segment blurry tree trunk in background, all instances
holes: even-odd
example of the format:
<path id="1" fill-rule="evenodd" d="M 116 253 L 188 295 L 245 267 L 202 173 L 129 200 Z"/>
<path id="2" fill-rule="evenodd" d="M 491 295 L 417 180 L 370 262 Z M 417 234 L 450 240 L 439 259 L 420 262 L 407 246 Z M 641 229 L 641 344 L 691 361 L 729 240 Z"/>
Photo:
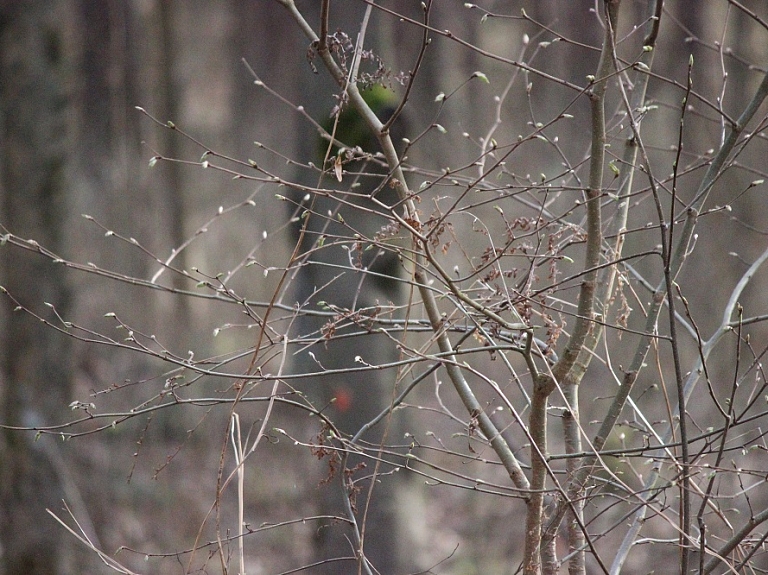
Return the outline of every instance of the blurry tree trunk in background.
<path id="1" fill-rule="evenodd" d="M 80 208 L 116 231 L 141 239 L 142 245 L 164 260 L 187 239 L 184 230 L 185 214 L 182 179 L 178 163 L 169 162 L 150 172 L 146 168 L 148 158 L 156 152 L 172 158 L 181 157 L 177 134 L 169 130 L 157 130 L 135 108 L 139 105 L 163 122 L 170 120 L 179 121 L 179 92 L 174 71 L 178 55 L 175 50 L 174 3 L 159 2 L 142 11 L 128 3 L 116 1 L 81 0 L 78 4 L 82 18 L 77 22 L 83 38 L 79 72 L 81 96 L 78 100 L 80 129 L 77 135 L 79 186 Z M 181 297 L 168 299 L 157 293 L 152 302 L 153 315 L 163 315 L 169 328 L 158 333 L 164 340 L 184 334 L 189 318 L 188 299 Z M 146 257 L 125 257 L 125 251 L 110 256 L 118 259 L 126 272 L 149 279 L 158 267 Z M 166 271 L 160 282 L 175 288 L 185 287 L 179 275 Z M 184 251 L 173 259 L 172 266 L 184 268 L 185 256 Z M 143 125 L 150 128 L 151 136 L 144 146 Z M 116 249 L 116 244 L 107 244 L 106 249 Z"/>
<path id="2" fill-rule="evenodd" d="M 72 69 L 69 54 L 71 1 L 29 2 L 6 2 L 0 5 L 0 105 L 2 109 L 1 172 L 2 216 L 10 231 L 57 251 L 65 244 L 66 200 L 71 133 L 69 124 Z M 34 435 L 2 431 L 0 446 L 0 526 L 3 566 L 5 575 L 30 575 L 64 573 L 61 529 L 46 513 L 44 508 L 61 509 L 61 478 L 44 448 L 50 437 L 34 443 Z M 10 313 L 13 304 L 5 296 L 1 303 L 7 310 L 0 348 L 2 355 L 2 423 L 14 426 L 29 426 L 60 419 L 69 401 L 72 342 L 24 313 Z M 63 266 L 53 266 L 47 258 L 32 256 L 10 246 L 0 249 L 3 276 L 0 282 L 21 304 L 52 320 L 52 312 L 41 305 L 43 301 L 53 305 L 65 316 L 71 299 Z"/>
<path id="3" fill-rule="evenodd" d="M 237 5 L 238 14 L 235 47 L 262 79 L 294 105 L 300 105 L 318 122 L 327 123 L 336 101 L 328 95 L 340 92 L 324 69 L 314 74 L 309 63 L 288 75 L 292 55 L 305 52 L 310 46 L 284 11 L 269 5 Z M 375 458 L 350 458 L 346 468 L 355 470 L 350 476 L 361 490 L 356 498 L 358 523 L 365 521 L 364 551 L 375 568 L 382 573 L 400 573 L 415 570 L 411 541 L 405 530 L 404 473 L 392 476 L 392 467 L 385 464 L 377 472 L 389 474 L 374 485 L 370 506 L 366 509 L 370 477 L 375 473 Z M 243 132 L 239 139 L 251 149 L 255 138 L 302 162 L 321 163 L 321 139 L 314 129 L 287 106 L 254 87 L 252 78 L 243 66 L 241 74 L 247 82 L 238 82 L 234 132 Z M 297 286 L 288 303 L 306 305 L 306 309 L 318 310 L 320 300 L 342 309 L 367 309 L 404 299 L 396 283 L 351 272 L 338 273 L 339 267 L 349 265 L 349 256 L 341 249 L 329 256 L 326 250 L 318 259 L 337 258 L 305 266 L 297 276 Z M 300 386 L 318 409 L 322 409 L 347 437 L 351 437 L 389 405 L 395 396 L 396 370 L 382 370 L 362 378 L 340 375 L 306 378 Z M 292 357 L 294 373 L 316 372 L 320 363 L 324 369 L 354 368 L 358 357 L 377 365 L 397 361 L 398 351 L 389 339 L 374 334 L 366 338 L 351 338 L 338 342 L 320 342 Z M 316 561 L 329 561 L 312 569 L 315 574 L 357 574 L 353 533 L 344 523 L 328 519 L 315 529 Z M 331 472 L 327 458 L 317 463 L 318 473 L 314 496 L 320 514 L 345 517 L 344 499 L 347 495 L 340 485 L 343 471 Z M 340 212 L 349 226 L 371 236 L 388 222 L 373 215 L 344 209 L 333 197 L 325 202 L 317 201 L 312 208 L 320 214 Z M 387 418 L 361 437 L 368 454 L 376 458 L 376 450 L 369 448 L 382 441 L 388 445 L 402 443 L 404 429 L 401 411 L 390 424 Z M 299 254 L 307 253 L 322 233 L 349 235 L 349 228 L 328 223 L 319 215 L 312 216 Z M 334 12 L 332 31 L 339 29 L 354 38 L 358 32 L 364 5 L 350 5 Z M 300 317 L 294 334 L 322 340 L 321 332 L 328 317 Z M 318 186 L 319 173 L 303 170 L 296 177 L 308 186 Z M 381 273 L 391 273 L 398 262 L 380 262 L 372 268 Z M 388 187 L 377 196 L 380 201 L 395 202 L 394 193 Z M 374 178 L 362 178 L 362 189 L 372 190 L 380 181 Z M 373 137 L 369 143 L 349 142 L 376 153 L 378 145 Z M 331 175 L 325 174 L 321 186 L 334 187 Z M 300 202 L 304 192 L 290 192 L 295 201 Z M 298 224 L 290 241 L 298 241 Z M 367 165 L 364 171 L 377 172 L 376 166 Z M 270 46 L 269 54 L 263 54 L 263 46 Z M 332 560 L 341 557 L 352 558 L 342 562 Z M 285 216 L 296 208 L 290 204 Z M 419 523 L 412 515 L 407 521 Z"/>
<path id="4" fill-rule="evenodd" d="M 319 485 L 320 513 L 345 517 L 344 498 L 348 496 L 356 507 L 357 522 L 365 525 L 364 552 L 378 573 L 400 573 L 413 571 L 410 542 L 403 528 L 406 512 L 403 508 L 404 473 L 392 475 L 393 466 L 384 463 L 376 470 L 377 445 L 401 444 L 404 430 L 403 412 L 385 418 L 358 440 L 358 445 L 366 447 L 367 458 L 350 456 L 346 463 L 349 476 L 342 470 L 336 470 L 331 456 L 323 460 L 324 484 Z M 344 436 L 351 438 L 390 405 L 399 392 L 396 370 L 380 370 L 362 377 L 341 373 L 308 379 L 301 386 L 318 409 L 322 409 Z M 404 295 L 396 282 L 349 271 L 339 275 L 336 267 L 344 264 L 342 250 L 337 250 L 330 260 L 324 258 L 328 251 L 315 258 L 299 273 L 295 298 L 305 309 L 316 310 L 327 304 L 339 309 L 370 311 L 392 302 L 402 303 Z M 390 339 L 377 334 L 328 342 L 323 335 L 333 322 L 327 318 L 307 316 L 297 320 L 297 331 L 310 340 L 317 339 L 319 343 L 301 352 L 293 367 L 297 373 L 312 373 L 321 365 L 328 370 L 349 370 L 362 360 L 378 366 L 398 360 L 398 351 Z M 319 560 L 343 557 L 355 557 L 355 541 L 351 530 L 337 520 L 327 520 L 316 532 Z M 377 218 L 374 214 L 342 209 L 336 199 L 324 202 L 317 200 L 312 205 L 319 215 L 331 211 L 338 212 L 353 229 L 372 235 L 386 224 L 385 218 Z M 348 231 L 341 225 L 329 223 L 316 213 L 309 218 L 301 254 L 312 250 L 320 234 L 342 237 Z M 358 572 L 357 561 L 350 560 L 343 563 L 329 562 L 318 567 L 316 572 L 324 574 L 353 574 Z M 398 263 L 388 254 L 367 265 L 378 274 L 397 273 Z M 371 484 L 369 479 L 376 473 L 387 475 L 374 485 L 370 506 L 366 501 Z M 391 191 L 386 189 L 376 197 L 382 202 L 394 204 Z M 355 494 L 346 485 L 352 479 L 360 491 Z M 376 186 L 363 178 L 362 189 L 372 189 Z M 410 522 L 418 523 L 411 510 Z M 392 459 L 386 455 L 381 455 L 382 460 Z"/>
<path id="5" fill-rule="evenodd" d="M 164 122 L 172 121 L 178 123 L 180 119 L 180 102 L 181 92 L 178 88 L 175 71 L 175 67 L 177 60 L 174 21 L 175 3 L 169 0 L 165 0 L 157 3 L 159 22 L 160 87 L 157 114 L 158 119 Z M 186 239 L 185 226 L 185 202 L 182 173 L 182 165 L 176 162 L 164 163 L 165 187 L 162 194 L 163 212 L 167 212 L 168 235 L 174 249 L 179 249 Z M 172 299 L 172 323 L 176 330 L 175 336 L 180 343 L 187 332 L 189 313 L 188 298 L 177 297 Z M 163 130 L 160 135 L 162 139 L 161 153 L 171 158 L 182 158 L 178 134 L 169 130 Z M 172 265 L 179 269 L 186 269 L 186 254 L 183 250 L 175 258 Z M 176 288 L 182 289 L 186 287 L 183 278 L 176 274 L 171 274 L 167 279 Z"/>

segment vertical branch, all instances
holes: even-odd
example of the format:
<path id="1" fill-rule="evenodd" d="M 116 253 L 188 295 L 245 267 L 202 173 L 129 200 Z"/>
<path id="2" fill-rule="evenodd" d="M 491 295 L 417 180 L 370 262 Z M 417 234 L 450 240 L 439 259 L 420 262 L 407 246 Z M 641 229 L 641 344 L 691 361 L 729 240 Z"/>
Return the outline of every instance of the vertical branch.
<path id="1" fill-rule="evenodd" d="M 618 14 L 620 0 L 610 0 L 605 3 L 607 25 L 597 72 L 593 87 L 589 94 L 592 115 L 589 184 L 585 191 L 587 216 L 587 229 L 586 252 L 583 270 L 590 270 L 584 275 L 579 294 L 576 320 L 571 336 L 561 357 L 552 369 L 556 381 L 563 381 L 576 362 L 593 324 L 593 314 L 595 302 L 595 289 L 602 245 L 602 225 L 601 206 L 606 139 L 604 102 L 608 79 L 613 67 L 612 51 L 613 47 L 613 38 L 612 34 Z"/>
<path id="2" fill-rule="evenodd" d="M 566 453 L 581 453 L 582 449 L 579 409 L 579 392 L 580 384 L 594 356 L 594 351 L 603 334 L 604 327 L 618 269 L 615 264 L 602 269 L 598 277 L 595 299 L 596 313 L 604 322 L 593 324 L 577 360 L 561 384 L 568 408 L 563 417 L 563 429 Z M 614 237 L 613 244 L 609 244 L 608 257 L 614 262 L 622 256 L 631 195 L 635 172 L 634 167 L 637 158 L 638 146 L 634 135 L 630 134 L 625 140 L 615 202 L 616 210 L 605 233 L 606 238 Z M 584 534 L 576 517 L 572 517 L 567 526 L 569 553 L 572 557 L 569 563 L 569 574 L 574 575 L 586 573 Z M 643 52 L 638 60 L 650 71 L 653 62 L 663 0 L 658 0 L 648 7 L 651 16 L 646 25 L 648 32 L 643 43 Z M 568 498 L 576 510 L 582 511 L 583 503 L 580 496 L 584 486 L 576 480 L 584 462 L 578 458 L 569 458 L 566 462 L 567 476 L 571 479 L 567 486 Z M 641 109 L 645 104 L 649 75 L 637 72 L 632 80 L 631 110 Z M 554 541 L 566 505 L 562 505 L 551 520 L 545 538 Z"/>
<path id="3" fill-rule="evenodd" d="M 536 575 L 541 572 L 541 558 L 542 528 L 544 491 L 547 475 L 547 426 L 546 409 L 549 396 L 555 388 L 555 382 L 549 374 L 534 373 L 533 380 L 533 389 L 529 422 L 529 428 L 532 441 L 531 452 L 531 493 L 527 507 L 523 571 L 524 575 Z"/>
<path id="4" fill-rule="evenodd" d="M 670 249 L 674 236 L 675 206 L 677 195 L 677 184 L 679 161 L 682 151 L 685 112 L 692 85 L 692 73 L 693 57 L 689 60 L 687 89 L 682 100 L 677 152 L 673 168 L 673 181 L 668 224 L 664 224 L 656 187 L 653 190 L 662 223 L 662 257 L 664 261 L 664 279 L 666 286 L 670 334 L 679 409 L 679 421 L 681 444 L 681 475 L 679 484 L 681 491 L 681 510 L 680 517 L 681 529 L 680 536 L 680 573 L 688 573 L 689 552 L 688 537 L 690 532 L 691 516 L 690 490 L 688 482 L 690 461 L 689 455 L 684 388 L 675 315 L 675 301 L 671 271 L 671 258 Z M 668 227 L 668 234 L 666 240 L 664 236 Z"/>
<path id="5" fill-rule="evenodd" d="M 620 3 L 616 0 L 605 3 L 605 18 L 607 22 L 595 82 L 589 94 L 592 114 L 590 167 L 588 187 L 585 192 L 587 215 L 587 244 L 584 269 L 590 270 L 584 277 L 579 294 L 577 314 L 574 328 L 563 355 L 552 369 L 553 379 L 561 384 L 569 408 L 564 417 L 564 437 L 568 453 L 581 451 L 578 408 L 579 403 L 578 386 L 588 363 L 589 350 L 585 349 L 585 344 L 596 345 L 597 339 L 593 334 L 594 326 L 593 319 L 596 302 L 597 284 L 603 236 L 601 207 L 606 138 L 605 115 L 605 97 L 608 79 L 613 67 L 614 31 Z M 578 515 L 569 523 L 569 551 L 584 549 L 584 535 L 581 528 L 583 504 L 579 502 L 578 490 L 572 482 L 568 489 L 568 497 L 573 503 L 570 513 Z M 566 502 L 561 502 L 560 516 L 550 523 L 550 527 L 541 538 L 542 508 L 529 506 L 528 524 L 533 526 L 538 524 L 540 544 L 549 556 L 554 552 L 550 545 L 554 540 L 557 529 L 566 508 Z M 532 435 L 546 440 L 545 430 L 534 430 L 534 423 L 546 427 L 546 398 L 537 397 L 537 390 L 543 391 L 547 388 L 535 382 L 530 425 Z M 575 553 L 568 569 L 572 575 L 579 575 L 585 572 L 583 550 Z M 576 460 L 568 460 L 568 471 L 572 478 L 580 463 Z M 532 485 L 536 490 L 536 458 L 532 456 Z M 539 453 L 546 453 L 546 443 L 539 446 Z M 547 563 L 555 565 L 554 558 L 548 556 Z M 605 302 L 611 294 L 602 292 Z M 526 538 L 531 537 L 533 533 L 528 528 Z M 583 358 L 582 365 L 578 363 L 579 358 Z"/>
<path id="6" fill-rule="evenodd" d="M 738 386 L 739 367 L 741 355 L 741 348 L 743 320 L 743 308 L 739 304 L 738 309 L 738 323 L 736 333 L 736 366 L 734 370 L 734 378 L 731 390 L 730 400 L 727 404 L 727 413 L 723 414 L 724 423 L 716 457 L 712 466 L 715 470 L 720 467 L 728 440 L 731 426 L 735 423 L 734 400 Z M 704 512 L 710 502 L 717 475 L 713 473 L 709 479 L 697 515 L 697 523 L 699 530 L 700 553 L 699 558 L 699 572 L 704 574 L 704 562 L 706 555 L 707 525 L 704 519 Z M 703 357 L 704 351 L 700 343 L 700 353 Z"/>

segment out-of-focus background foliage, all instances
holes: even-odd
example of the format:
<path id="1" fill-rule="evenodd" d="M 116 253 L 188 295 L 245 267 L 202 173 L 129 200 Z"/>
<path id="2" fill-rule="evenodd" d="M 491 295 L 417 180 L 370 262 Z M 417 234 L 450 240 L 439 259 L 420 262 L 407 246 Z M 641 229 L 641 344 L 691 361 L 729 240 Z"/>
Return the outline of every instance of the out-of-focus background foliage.
<path id="1" fill-rule="evenodd" d="M 233 271 L 253 249 L 262 264 L 280 266 L 291 249 L 287 207 L 274 196 L 285 191 L 182 163 L 147 161 L 157 155 L 197 162 L 203 150 L 151 120 L 170 121 L 214 151 L 241 160 L 255 159 L 262 169 L 292 177 L 284 158 L 315 159 L 317 132 L 300 114 L 254 83 L 243 59 L 269 88 L 323 123 L 335 105 L 335 89 L 322 69 L 316 75 L 307 59 L 308 43 L 283 8 L 271 1 L 7 0 L 0 3 L 0 223 L 8 232 L 35 241 L 68 260 L 150 280 L 160 267 L 148 253 L 164 259 L 190 238 L 196 238 L 173 262 L 213 277 Z M 48 435 L 4 431 L 0 449 L 0 564 L 6 575 L 107 572 L 104 566 L 45 512 L 48 507 L 61 516 L 64 499 L 95 544 L 110 554 L 123 545 L 119 558 L 141 573 L 180 572 L 187 559 L 144 559 L 147 554 L 181 552 L 190 549 L 213 502 L 227 414 L 202 405 L 162 411 L 65 442 Z M 20 305 L 55 323 L 55 314 L 88 329 L 70 338 L 25 313 L 14 313 L 15 301 L 3 296 L 1 314 L 0 424 L 23 427 L 53 425 L 86 412 L 67 408 L 73 401 L 97 402 L 99 412 L 124 411 L 166 381 L 159 361 L 102 343 L 88 343 L 100 332 L 122 340 L 114 317 L 157 339 L 179 356 L 211 357 L 253 345 L 252 331 L 237 328 L 243 317 L 215 302 L 180 297 L 52 264 L 47 258 L 8 246 L 0 248 L 0 282 Z M 494 99 L 517 70 L 441 36 L 434 37 L 405 113 L 413 136 L 436 122 L 438 93 L 450 94 L 437 121 L 449 131 L 431 130 L 409 154 L 409 163 L 433 170 L 470 164 L 478 153 L 464 133 L 477 140 L 494 120 Z M 552 42 L 553 34 L 522 19 L 488 18 L 459 1 L 441 0 L 435 6 L 430 24 L 487 51 L 528 62 L 554 76 L 580 84 L 595 69 L 602 32 L 591 12 L 597 3 L 587 0 L 482 3 L 486 10 L 517 16 L 521 11 L 576 43 Z M 743 107 L 757 80 L 749 65 L 768 66 L 768 31 L 725 1 L 678 2 L 667 2 L 656 58 L 655 73 L 685 84 L 689 54 L 694 54 L 694 89 L 715 102 L 723 81 L 718 43 L 727 46 L 728 81 L 722 95 L 722 107 L 733 115 Z M 496 500 L 443 489 L 438 497 L 427 489 L 413 493 L 415 563 L 425 568 L 455 554 L 439 571 L 447 573 L 510 572 L 507 562 L 520 551 L 502 534 L 515 519 Z M 711 232 L 699 237 L 684 274 L 702 289 L 685 294 L 697 309 L 712 301 L 712 317 L 696 317 L 703 333 L 719 322 L 722 301 L 746 266 L 762 250 L 768 226 L 765 192 L 747 191 L 731 212 L 714 215 Z M 311 515 L 324 465 L 284 439 L 268 447 L 263 465 L 248 476 L 246 495 L 253 526 Z M 560 111 L 574 94 L 534 76 L 515 84 L 495 139 L 509 142 L 525 131 L 532 114 L 544 119 Z M 267 533 L 247 547 L 250 573 L 277 573 L 312 561 L 312 526 L 299 524 Z M 367 40 L 393 72 L 411 70 L 421 39 L 420 29 L 375 10 Z M 681 91 L 665 81 L 651 81 L 650 96 L 661 104 L 644 125 L 650 145 L 675 142 Z M 573 122 L 557 134 L 568 155 L 587 155 L 588 103 L 584 97 L 572 106 Z M 248 268 L 234 277 L 230 287 L 253 300 L 269 300 L 279 276 Z M 722 179 L 715 193 L 727 199 L 766 169 L 764 144 L 739 161 L 752 168 Z M 716 142 L 720 127 L 712 112 L 700 107 L 684 142 L 692 155 L 706 153 L 699 143 Z M 532 146 L 508 168 L 521 175 L 557 172 L 557 158 Z M 331 1 L 333 27 L 355 36 L 364 7 L 361 1 Z M 766 293 L 758 280 L 741 301 L 754 315 L 767 306 Z M 419 2 L 390 0 L 381 4 L 409 18 L 420 19 Z M 318 431 L 316 421 L 301 421 L 293 428 L 304 442 Z M 626 2 L 625 22 L 637 22 L 645 2 Z M 189 290 L 195 286 L 164 271 L 161 283 Z M 766 20 L 765 1 L 743 2 Z M 670 168 L 673 157 L 663 148 L 650 151 Z M 201 382 L 213 397 L 228 382 Z M 315 1 L 301 1 L 298 7 L 317 18 Z M 654 206 L 645 196 L 638 209 L 655 218 Z M 730 377 L 712 361 L 711 381 Z M 233 529 L 236 519 L 222 512 L 221 525 Z M 688 365 L 697 352 L 692 344 L 683 350 Z M 491 83 L 466 80 L 481 70 Z M 203 531 L 202 542 L 211 539 L 213 518 Z M 640 243 L 650 237 L 638 232 L 627 241 Z M 531 81 L 536 110 L 524 92 Z M 254 205 L 226 211 L 252 197 Z M 233 511 L 234 498 L 221 508 Z"/>

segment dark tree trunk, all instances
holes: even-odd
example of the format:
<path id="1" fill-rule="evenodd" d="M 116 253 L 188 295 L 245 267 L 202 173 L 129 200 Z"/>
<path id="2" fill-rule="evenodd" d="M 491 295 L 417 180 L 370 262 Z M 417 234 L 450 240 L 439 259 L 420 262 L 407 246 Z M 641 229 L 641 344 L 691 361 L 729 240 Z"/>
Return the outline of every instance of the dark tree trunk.
<path id="1" fill-rule="evenodd" d="M 26 238 L 32 238 L 54 252 L 60 250 L 65 240 L 66 190 L 70 130 L 68 126 L 72 73 L 67 59 L 68 41 L 67 17 L 72 7 L 67 1 L 7 2 L 0 7 L 0 102 L 2 117 L 0 193 L 2 197 L 1 223 L 11 232 Z M 3 430 L 0 438 L 0 525 L 3 571 L 6 575 L 56 574 L 64 572 L 62 548 L 63 534 L 44 509 L 61 509 L 61 480 L 45 446 L 54 438 L 44 437 L 35 443 L 33 434 Z M 65 413 L 70 394 L 71 340 L 20 311 L 10 311 L 16 306 L 7 296 L 2 301 L 5 324 L 0 345 L 2 356 L 0 382 L 2 386 L 1 423 L 11 426 L 31 426 L 55 421 L 57 414 Z M 2 284 L 21 305 L 45 317 L 53 316 L 43 303 L 50 303 L 65 317 L 71 300 L 63 267 L 7 245 L 0 249 Z"/>

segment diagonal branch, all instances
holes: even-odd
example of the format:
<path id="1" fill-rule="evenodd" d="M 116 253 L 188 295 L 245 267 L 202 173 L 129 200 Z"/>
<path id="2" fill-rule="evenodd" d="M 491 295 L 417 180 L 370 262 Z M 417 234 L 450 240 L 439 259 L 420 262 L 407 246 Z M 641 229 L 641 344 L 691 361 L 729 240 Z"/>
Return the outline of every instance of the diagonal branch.
<path id="1" fill-rule="evenodd" d="M 422 270 L 426 268 L 425 245 L 422 239 L 414 236 L 413 241 L 414 261 L 414 279 L 420 293 L 440 350 L 446 357 L 446 371 L 459 396 L 468 412 L 477 418 L 479 427 L 490 443 L 516 487 L 524 489 L 529 488 L 529 483 L 520 465 L 506 441 L 485 412 L 457 364 L 453 347 L 445 330 L 434 293 L 429 288 Z M 349 82 L 343 72 L 327 49 L 323 50 L 321 45 L 318 52 L 326 68 L 339 86 L 345 88 L 351 104 L 360 115 L 372 133 L 376 134 L 392 174 L 392 182 L 403 202 L 408 219 L 419 227 L 420 219 L 397 153 L 388 131 L 363 98 L 358 89 L 355 78 L 351 78 Z M 306 36 L 314 43 L 319 39 L 292 0 L 276 0 L 288 10 Z"/>

